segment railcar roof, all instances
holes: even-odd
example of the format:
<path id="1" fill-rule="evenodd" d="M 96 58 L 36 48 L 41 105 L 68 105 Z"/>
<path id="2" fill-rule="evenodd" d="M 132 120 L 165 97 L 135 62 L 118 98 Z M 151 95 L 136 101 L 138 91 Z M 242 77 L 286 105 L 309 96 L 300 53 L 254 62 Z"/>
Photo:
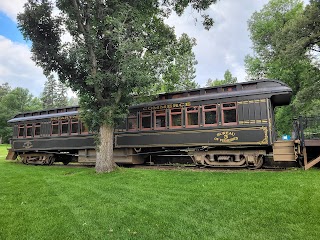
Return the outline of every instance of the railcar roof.
<path id="1" fill-rule="evenodd" d="M 12 123 L 26 121 L 38 120 L 54 118 L 56 117 L 71 116 L 78 115 L 78 111 L 72 111 L 68 112 L 64 112 L 51 114 L 38 115 L 32 116 L 20 117 L 16 117 L 12 119 L 9 120 L 8 123 Z"/>
<path id="2" fill-rule="evenodd" d="M 129 109 L 133 109 L 151 106 L 158 105 L 192 101 L 200 101 L 210 99 L 225 99 L 233 97 L 269 94 L 283 96 L 274 100 L 276 104 L 280 105 L 289 103 L 292 91 L 290 87 L 281 81 L 268 79 L 261 79 L 263 80 L 250 81 L 233 84 L 221 85 L 221 86 L 201 88 L 184 91 L 180 91 L 167 93 L 159 94 L 158 100 L 133 106 Z M 79 106 L 69 106 L 58 108 L 50 109 L 21 113 L 18 114 L 7 122 L 10 123 L 46 119 L 57 117 L 77 115 Z M 232 87 L 232 91 L 223 91 L 227 89 Z M 57 111 L 65 108 L 66 111 L 62 112 Z M 190 95 L 196 93 L 198 94 L 194 96 Z M 182 97 L 174 98 L 179 95 Z"/>
<path id="3" fill-rule="evenodd" d="M 158 105 L 185 102 L 202 101 L 210 99 L 210 100 L 219 99 L 226 99 L 234 97 L 249 96 L 268 94 L 274 95 L 275 96 L 279 95 L 283 95 L 283 97 L 274 99 L 275 105 L 289 104 L 291 96 L 292 90 L 289 86 L 277 80 L 264 79 L 262 80 L 251 81 L 234 84 L 223 85 L 215 87 L 202 88 L 186 91 L 182 91 L 170 93 L 160 94 L 159 96 L 159 100 L 154 101 L 140 104 L 130 107 L 130 109 L 141 108 Z M 233 91 L 223 91 L 229 88 Z M 193 96 L 189 93 L 198 93 Z"/>
<path id="4" fill-rule="evenodd" d="M 202 92 L 206 90 L 217 90 L 225 88 L 234 87 L 236 87 L 238 92 L 239 88 L 240 90 L 244 87 L 245 88 L 248 86 L 252 86 L 254 85 L 260 88 L 263 86 L 270 85 L 271 82 L 273 86 L 274 85 L 280 85 L 284 86 L 289 87 L 288 85 L 278 80 L 274 79 L 260 79 L 258 80 L 253 80 L 231 84 L 226 84 L 217 86 L 200 88 L 187 90 L 171 92 L 167 93 L 161 93 L 159 94 L 159 98 L 160 98 L 164 96 L 180 94 L 193 92 L 198 91 Z"/>

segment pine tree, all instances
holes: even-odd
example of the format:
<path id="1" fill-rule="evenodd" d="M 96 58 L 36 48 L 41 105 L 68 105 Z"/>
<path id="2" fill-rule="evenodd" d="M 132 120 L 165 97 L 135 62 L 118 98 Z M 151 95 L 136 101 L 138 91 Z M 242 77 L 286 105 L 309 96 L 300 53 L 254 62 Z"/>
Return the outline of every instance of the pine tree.
<path id="1" fill-rule="evenodd" d="M 49 108 L 53 108 L 56 106 L 55 103 L 57 97 L 57 93 L 56 88 L 57 90 L 57 84 L 55 79 L 53 75 L 50 75 L 45 83 L 44 89 L 42 94 L 41 95 L 41 100 L 43 104 L 43 108 L 47 109 Z"/>
<path id="2" fill-rule="evenodd" d="M 57 89 L 55 102 L 55 106 L 58 107 L 63 107 L 68 105 L 67 88 L 63 83 L 59 81 L 57 85 Z"/>

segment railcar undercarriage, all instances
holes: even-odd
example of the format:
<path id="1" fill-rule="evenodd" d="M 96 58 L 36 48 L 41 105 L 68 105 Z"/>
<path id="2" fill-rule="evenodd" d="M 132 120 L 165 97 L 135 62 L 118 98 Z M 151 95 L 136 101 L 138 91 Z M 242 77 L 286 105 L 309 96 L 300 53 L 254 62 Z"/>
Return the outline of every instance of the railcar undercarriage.
<path id="1" fill-rule="evenodd" d="M 266 154 L 266 150 L 210 150 L 208 151 L 192 151 L 188 153 L 191 157 L 195 164 L 204 166 L 217 167 L 241 167 L 258 168 L 262 167 L 264 158 Z"/>
<path id="2" fill-rule="evenodd" d="M 202 148 L 195 148 L 177 149 L 173 148 L 143 149 L 126 148 L 124 149 L 115 149 L 114 154 L 114 159 L 117 164 L 124 165 L 165 165 L 184 164 L 195 165 L 201 167 L 221 167 L 230 168 L 235 167 L 242 168 L 257 169 L 265 166 L 274 165 L 273 155 L 268 153 L 267 149 L 224 149 Z M 68 152 L 25 152 L 17 154 L 22 162 L 23 164 L 42 165 L 51 165 L 55 162 L 62 162 L 65 166 L 70 162 L 75 162 L 82 164 L 90 165 L 95 164 L 95 150 L 83 150 Z"/>
<path id="3" fill-rule="evenodd" d="M 55 159 L 54 154 L 38 153 L 25 153 L 19 155 L 22 162 L 22 163 L 26 164 L 43 165 L 51 165 L 54 163 Z"/>

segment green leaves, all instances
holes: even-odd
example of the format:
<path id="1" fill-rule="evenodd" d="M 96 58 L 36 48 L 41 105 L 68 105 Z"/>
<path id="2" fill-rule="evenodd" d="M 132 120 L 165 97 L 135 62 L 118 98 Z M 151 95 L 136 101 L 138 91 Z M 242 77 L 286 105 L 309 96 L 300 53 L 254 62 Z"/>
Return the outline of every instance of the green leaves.
<path id="1" fill-rule="evenodd" d="M 237 83 L 237 77 L 233 77 L 231 72 L 227 69 L 224 74 L 224 79 L 221 80 L 217 79 L 214 80 L 210 79 L 207 80 L 206 86 L 210 87 L 223 85 L 226 84 L 232 84 Z"/>
<path id="2" fill-rule="evenodd" d="M 293 100 L 290 107 L 277 111 L 276 115 L 277 121 L 281 131 L 287 133 L 291 127 L 291 121 L 288 119 L 301 114 L 308 115 L 312 115 L 318 112 L 313 110 L 318 107 L 320 96 L 319 97 L 320 86 L 318 83 L 320 80 L 320 72 L 318 62 L 319 53 L 313 50 L 319 49 L 320 29 L 320 5 L 319 1 L 312 1 L 304 8 L 302 2 L 297 0 L 272 0 L 259 12 L 254 13 L 249 22 L 249 28 L 253 42 L 254 56 L 247 56 L 245 62 L 247 72 L 251 77 L 259 79 L 263 77 L 279 79 L 288 84 L 293 90 Z"/>
<path id="3" fill-rule="evenodd" d="M 14 88 L 12 91 L 10 87 L 7 83 L 0 85 L 0 137 L 4 142 L 8 142 L 8 140 L 12 135 L 12 127 L 6 122 L 15 115 L 21 112 L 32 111 L 41 109 L 42 107 L 41 101 L 37 98 L 34 97 L 30 94 L 28 89 L 18 88 Z"/>

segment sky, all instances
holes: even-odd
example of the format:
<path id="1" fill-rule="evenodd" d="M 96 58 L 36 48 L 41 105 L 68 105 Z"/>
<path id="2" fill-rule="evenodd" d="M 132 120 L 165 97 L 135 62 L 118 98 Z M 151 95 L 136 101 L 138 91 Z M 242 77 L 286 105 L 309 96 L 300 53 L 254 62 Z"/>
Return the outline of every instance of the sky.
<path id="1" fill-rule="evenodd" d="M 194 52 L 198 63 L 196 67 L 196 82 L 203 87 L 208 79 L 223 79 L 224 72 L 229 69 L 233 75 L 237 77 L 239 81 L 245 81 L 246 75 L 244 65 L 244 57 L 248 54 L 252 54 L 251 42 L 247 28 L 247 22 L 250 17 L 255 11 L 259 11 L 269 0 L 243 0 L 239 1 L 229 0 L 220 0 L 209 8 L 207 13 L 212 16 L 215 22 L 214 26 L 208 31 L 204 29 L 200 21 L 196 22 L 194 13 L 188 9 L 181 18 L 173 14 L 166 22 L 170 25 L 175 27 L 176 34 L 179 36 L 183 33 L 187 33 L 190 37 L 196 38 L 197 44 L 194 48 Z M 28 88 L 33 95 L 38 96 L 42 92 L 46 78 L 43 74 L 41 68 L 36 66 L 31 59 L 30 42 L 26 42 L 17 27 L 16 14 L 23 11 L 23 6 L 26 0 L 0 0 L 0 84 L 8 82 L 11 87 L 19 87 Z"/>

